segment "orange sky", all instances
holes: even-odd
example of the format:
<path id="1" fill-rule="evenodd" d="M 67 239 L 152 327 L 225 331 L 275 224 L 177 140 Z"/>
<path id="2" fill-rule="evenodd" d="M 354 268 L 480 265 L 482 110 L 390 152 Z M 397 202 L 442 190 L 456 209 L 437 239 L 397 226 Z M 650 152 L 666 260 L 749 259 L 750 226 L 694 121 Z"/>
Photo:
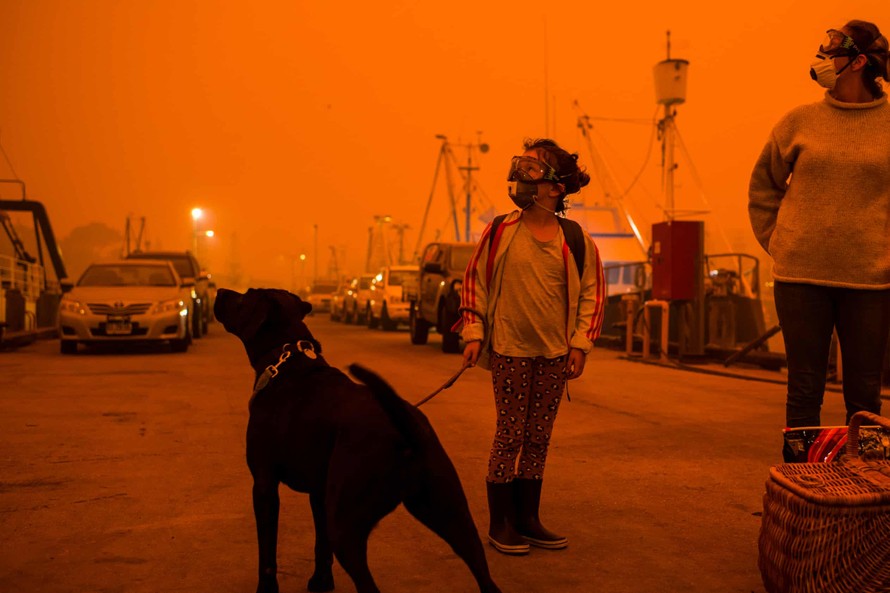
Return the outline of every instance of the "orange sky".
<path id="1" fill-rule="evenodd" d="M 313 268 L 313 225 L 318 225 L 319 273 L 327 272 L 329 245 L 345 251 L 344 271 L 361 272 L 373 216 L 387 214 L 408 225 L 405 250 L 412 251 L 430 191 L 442 133 L 454 142 L 486 142 L 492 150 L 478 156 L 479 209 L 510 210 L 504 179 L 509 158 L 527 137 L 550 135 L 589 164 L 590 156 L 576 126 L 575 100 L 591 117 L 651 120 L 656 109 L 651 67 L 665 56 L 665 29 L 672 30 L 673 56 L 690 60 L 688 101 L 678 108 L 678 125 L 693 162 L 680 162 L 676 206 L 700 210 L 702 190 L 714 215 L 708 234 L 726 236 L 731 248 L 761 255 L 747 224 L 746 193 L 749 172 L 774 122 L 797 103 L 821 100 L 821 90 L 808 77 L 808 66 L 824 31 L 854 18 L 871 20 L 890 33 L 890 1 L 856 2 L 749 0 L 715 14 L 713 2 L 665 2 L 518 1 L 506 2 L 396 0 L 384 3 L 276 1 L 255 2 L 3 0 L 0 4 L 0 141 L 31 196 L 47 205 L 57 236 L 97 220 L 123 232 L 127 215 L 146 216 L 148 237 L 155 246 L 179 250 L 190 247 L 191 207 L 204 207 L 217 237 L 206 247 L 209 266 L 223 276 L 233 256 L 252 280 L 290 284 L 292 256 L 308 253 L 307 272 Z M 596 121 L 595 139 L 624 186 L 644 163 L 651 131 L 650 125 Z M 627 202 L 648 223 L 660 221 L 658 150 Z M 448 232 L 445 191 L 437 190 L 427 233 Z M 0 159 L 0 178 L 13 175 Z M 594 198 L 593 183 L 581 197 Z"/>

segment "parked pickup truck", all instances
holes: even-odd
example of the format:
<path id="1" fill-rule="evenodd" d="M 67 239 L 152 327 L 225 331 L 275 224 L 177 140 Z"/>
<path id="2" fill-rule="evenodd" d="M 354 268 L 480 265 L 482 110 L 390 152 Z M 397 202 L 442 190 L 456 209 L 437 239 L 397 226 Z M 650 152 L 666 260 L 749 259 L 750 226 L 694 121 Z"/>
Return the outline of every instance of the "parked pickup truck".
<path id="1" fill-rule="evenodd" d="M 409 325 L 411 343 L 418 345 L 427 343 L 429 328 L 435 328 L 438 333 L 442 335 L 442 352 L 455 353 L 460 351 L 460 336 L 450 329 L 459 319 L 460 294 L 464 272 L 475 248 L 474 243 L 436 242 L 426 245 L 421 257 L 417 294 L 410 294 Z"/>
<path id="2" fill-rule="evenodd" d="M 192 337 L 199 338 L 207 334 L 209 325 L 213 318 L 213 310 L 215 295 L 215 284 L 211 285 L 210 275 L 204 271 L 195 256 L 190 251 L 139 251 L 127 254 L 126 259 L 147 259 L 166 260 L 170 261 L 183 281 L 194 284 L 192 296 L 194 307 L 191 309 L 197 313 L 193 319 Z"/>

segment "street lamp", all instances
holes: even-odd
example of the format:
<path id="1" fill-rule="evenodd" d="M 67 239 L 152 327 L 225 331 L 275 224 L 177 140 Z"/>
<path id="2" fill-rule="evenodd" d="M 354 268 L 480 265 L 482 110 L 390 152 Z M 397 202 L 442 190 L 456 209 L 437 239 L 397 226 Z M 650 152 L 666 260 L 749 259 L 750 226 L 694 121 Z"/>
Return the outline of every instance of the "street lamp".
<path id="1" fill-rule="evenodd" d="M 203 215 L 202 209 L 196 207 L 191 210 L 191 214 L 193 221 L 193 251 L 197 259 L 198 256 L 198 222 Z"/>
<path id="2" fill-rule="evenodd" d="M 305 288 L 306 277 L 305 272 L 305 261 L 307 257 L 306 254 L 302 254 L 298 255 L 301 262 L 301 282 Z"/>
<path id="3" fill-rule="evenodd" d="M 211 229 L 208 229 L 200 233 L 199 238 L 199 246 L 203 241 L 204 248 L 203 259 L 199 259 L 197 252 L 195 254 L 196 259 L 198 259 L 201 264 L 203 269 L 209 269 L 210 265 L 209 261 L 211 257 L 212 249 L 212 245 L 210 241 L 215 235 L 215 231 Z"/>

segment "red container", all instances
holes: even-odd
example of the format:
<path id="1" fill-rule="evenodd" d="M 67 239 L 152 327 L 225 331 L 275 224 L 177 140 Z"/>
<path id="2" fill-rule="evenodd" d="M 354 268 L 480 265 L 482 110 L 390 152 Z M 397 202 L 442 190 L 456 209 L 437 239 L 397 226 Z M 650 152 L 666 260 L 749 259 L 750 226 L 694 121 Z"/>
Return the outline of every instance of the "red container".
<path id="1" fill-rule="evenodd" d="M 652 298 L 660 300 L 693 300 L 696 296 L 697 282 L 701 282 L 704 238 L 704 225 L 702 221 L 674 221 L 655 223 L 652 228 Z"/>

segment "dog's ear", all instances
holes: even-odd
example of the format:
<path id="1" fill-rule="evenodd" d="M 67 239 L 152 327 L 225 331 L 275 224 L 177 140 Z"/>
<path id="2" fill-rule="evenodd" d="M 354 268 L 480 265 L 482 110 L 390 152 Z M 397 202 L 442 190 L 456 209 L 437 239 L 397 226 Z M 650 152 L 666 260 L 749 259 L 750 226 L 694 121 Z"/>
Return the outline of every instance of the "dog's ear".
<path id="1" fill-rule="evenodd" d="M 241 306 L 241 312 L 238 317 L 233 333 L 241 340 L 246 343 L 255 337 L 267 319 L 271 310 L 272 304 L 266 292 L 261 290 L 253 289 L 249 289 L 244 295 Z"/>
<path id="2" fill-rule="evenodd" d="M 285 313 L 285 318 L 292 321 L 302 321 L 306 315 L 310 313 L 312 309 L 312 305 L 304 301 L 298 296 L 286 290 L 276 290 L 275 296 L 279 303 Z"/>

